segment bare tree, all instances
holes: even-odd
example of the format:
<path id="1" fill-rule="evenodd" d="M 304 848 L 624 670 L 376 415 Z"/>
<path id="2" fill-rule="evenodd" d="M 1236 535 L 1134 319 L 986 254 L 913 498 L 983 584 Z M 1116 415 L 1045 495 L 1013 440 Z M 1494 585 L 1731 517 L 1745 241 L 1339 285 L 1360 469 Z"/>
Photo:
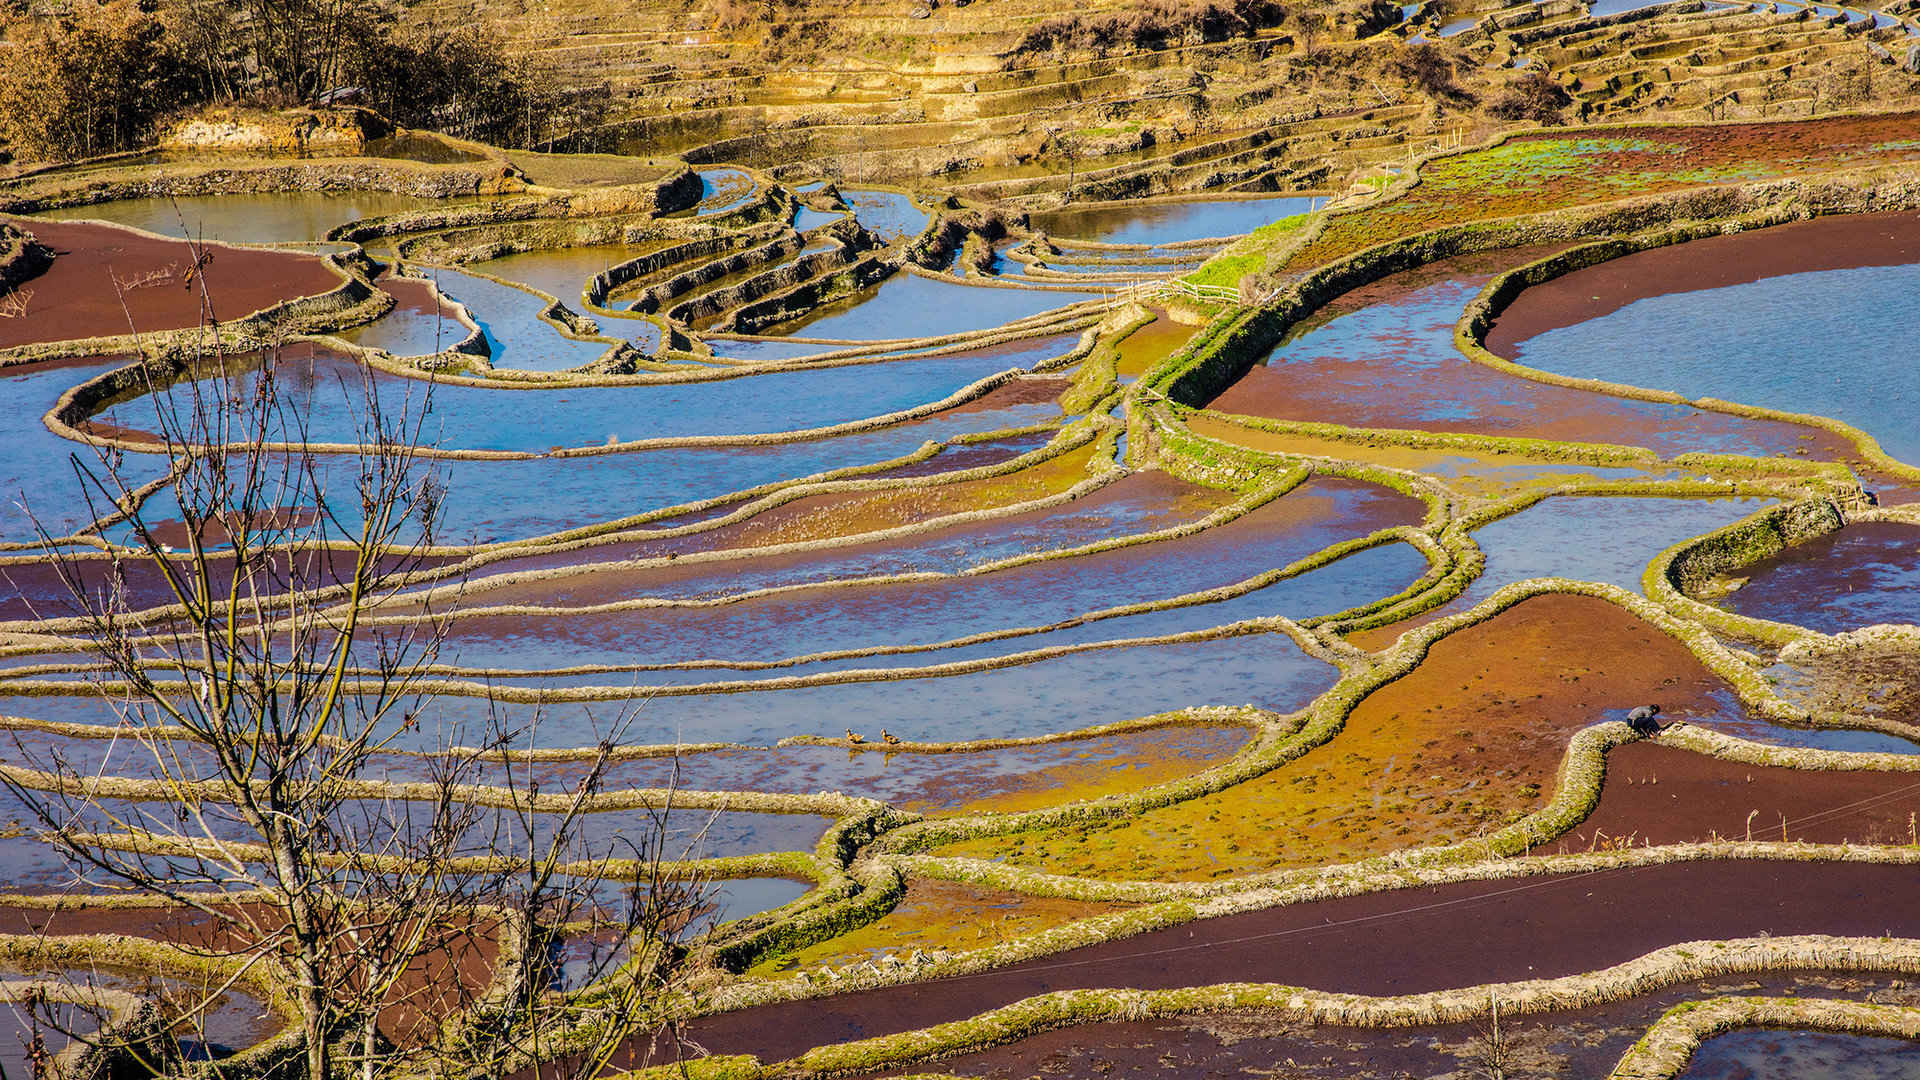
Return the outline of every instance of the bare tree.
<path id="1" fill-rule="evenodd" d="M 401 594 L 432 548 L 445 487 L 419 452 L 431 399 L 383 403 L 377 379 L 343 380 L 358 452 L 317 454 L 308 437 L 302 370 L 278 351 L 236 356 L 212 334 L 140 366 L 142 393 L 153 409 L 146 448 L 176 462 L 167 498 L 142 498 L 117 446 L 73 463 L 96 520 L 118 513 L 120 538 L 99 554 L 75 554 L 42 530 L 46 558 L 72 598 L 75 614 L 54 624 L 83 641 L 103 671 L 94 688 L 114 704 L 121 725 L 104 756 L 22 742 L 0 778 L 40 831 L 92 885 L 138 891 L 199 914 L 203 933 L 186 946 L 226 960 L 232 977 L 209 996 L 263 972 L 286 988 L 301 1025 L 304 1076 L 321 1080 L 351 1069 L 367 1079 L 430 1062 L 457 1076 L 570 1050 L 569 1068 L 599 1068 L 646 1026 L 666 1024 L 659 1006 L 686 967 L 682 939 L 699 920 L 704 887 L 668 874 L 671 799 L 614 849 L 590 851 L 584 828 L 632 713 L 616 716 L 571 763 L 572 790 L 543 792 L 533 762 L 540 717 L 516 727 L 495 707 L 479 733 L 434 724 L 425 678 L 445 643 L 446 614 Z M 553 992 L 553 961 L 570 935 L 617 946 L 591 958 L 580 993 Z M 371 610 L 405 604 L 417 619 L 369 621 Z M 164 603 L 135 602 L 157 589 Z"/>

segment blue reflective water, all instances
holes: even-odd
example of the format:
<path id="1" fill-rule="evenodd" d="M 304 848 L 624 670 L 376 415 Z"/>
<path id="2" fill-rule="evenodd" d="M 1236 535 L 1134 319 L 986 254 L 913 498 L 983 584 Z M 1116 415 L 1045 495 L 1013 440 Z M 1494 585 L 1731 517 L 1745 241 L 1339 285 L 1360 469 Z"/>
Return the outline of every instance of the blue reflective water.
<path id="1" fill-rule="evenodd" d="M 644 700 L 630 742 L 671 742 L 677 739 L 722 740 L 764 745 L 791 734 L 838 736 L 851 719 L 874 731 L 883 726 L 907 739 L 938 741 L 1027 736 L 1074 729 L 1202 704 L 1257 704 L 1286 712 L 1302 706 L 1334 681 L 1335 669 L 1302 653 L 1290 638 L 1278 633 L 1255 633 L 1192 643 L 1102 649 L 935 680 L 916 678 L 707 695 L 653 696 L 643 684 L 630 689 L 635 700 Z M 559 741 L 586 736 L 577 706 L 553 705 L 548 708 L 547 732 Z M 433 710 L 473 711 L 480 703 L 437 699 Z"/>
<path id="2" fill-rule="evenodd" d="M 745 206 L 758 195 L 758 187 L 751 174 L 738 168 L 725 167 L 700 170 L 698 174 L 703 186 L 702 195 L 695 212 L 699 217 L 719 214 Z"/>
<path id="3" fill-rule="evenodd" d="M 842 219 L 846 216 L 843 212 L 817 210 L 803 205 L 797 208 L 792 225 L 798 231 L 804 233 Z"/>
<path id="4" fill-rule="evenodd" d="M 1279 500 L 1234 522 L 1185 537 L 1073 558 L 1051 560 L 984 574 L 887 585 L 790 591 L 712 607 L 651 608 L 613 614 L 489 618 L 478 624 L 456 623 L 449 646 L 466 666 L 541 669 L 587 663 L 659 664 L 701 660 L 769 660 L 822 651 L 935 643 L 1012 627 L 1052 625 L 1111 607 L 1173 598 L 1234 584 L 1278 568 L 1376 524 L 1380 495 L 1354 486 L 1325 495 L 1308 491 L 1290 497 L 1327 510 L 1302 520 L 1302 508 Z M 835 664 L 840 667 L 930 664 L 1050 645 L 1178 633 L 1266 615 L 1306 616 L 1337 611 L 1393 594 L 1426 572 L 1427 562 L 1411 547 L 1394 545 L 1366 551 L 1322 570 L 1219 602 L 1102 620 L 1048 634 L 1044 642 L 998 642 L 922 658 Z M 671 681 L 696 682 L 729 677 L 691 673 Z"/>
<path id="5" fill-rule="evenodd" d="M 1848 1034 L 1763 1029 L 1738 1031 L 1709 1038 L 1701 1044 L 1678 1080 L 1913 1080 L 1920 1077 L 1920 1042 Z"/>
<path id="6" fill-rule="evenodd" d="M 843 189 L 842 196 L 862 226 L 888 244 L 915 237 L 925 230 L 931 215 L 915 204 L 909 195 L 890 191 Z"/>
<path id="7" fill-rule="evenodd" d="M 120 366 L 122 360 L 55 362 L 0 369 L 0 494 L 0 542 L 32 543 L 37 539 L 35 522 L 54 536 L 65 535 L 92 522 L 106 510 L 101 506 L 87 507 L 82 483 L 71 464 L 73 455 L 95 473 L 104 475 L 103 465 L 94 449 L 59 437 L 46 427 L 43 418 L 67 389 L 107 369 Z M 119 471 L 132 487 L 160 478 L 165 471 L 163 459 L 148 455 L 125 455 Z M 0 577 L 0 592 L 12 590 Z"/>
<path id="8" fill-rule="evenodd" d="M 826 306 L 806 316 L 780 323 L 768 331 L 795 337 L 859 341 L 925 338 L 983 330 L 1101 296 L 1097 293 L 966 285 L 901 271 L 884 281 L 881 285 L 850 300 Z"/>
<path id="9" fill-rule="evenodd" d="M 1724 605 L 1739 614 L 1803 626 L 1823 633 L 1836 634 L 1874 624 L 1920 623 L 1920 527 L 1895 523 L 1860 523 L 1799 545 L 1736 573 L 1748 582 L 1725 598 Z"/>
<path id="10" fill-rule="evenodd" d="M 1056 354 L 1052 344 L 1036 342 L 1022 348 L 983 350 L 886 362 L 790 370 L 699 382 L 579 387 L 534 385 L 530 388 L 440 383 L 377 373 L 373 383 L 383 414 L 426 412 L 423 442 L 438 448 L 536 452 L 666 437 L 753 434 L 805 430 L 899 412 L 942 400 L 991 374 L 1030 367 Z M 279 385 L 305 417 L 307 438 L 316 442 L 353 442 L 369 409 L 361 369 L 350 361 L 323 355 L 281 357 Z M 107 409 L 105 422 L 140 428 L 152 413 L 144 398 Z"/>
<path id="11" fill-rule="evenodd" d="M 1562 577 L 1610 584 L 1640 594 L 1642 574 L 1655 555 L 1679 541 L 1718 529 L 1764 507 L 1768 501 L 1754 498 L 1553 497 L 1523 512 L 1486 524 L 1472 534 L 1486 556 L 1486 569 L 1455 604 L 1471 606 L 1512 582 L 1541 577 Z"/>
<path id="12" fill-rule="evenodd" d="M 491 351 L 489 359 L 494 367 L 538 371 L 561 371 L 581 367 L 600 359 L 610 347 L 605 342 L 574 340 L 538 316 L 549 304 L 544 298 L 513 287 L 454 270 L 440 269 L 429 272 L 442 293 L 464 304 L 485 335 Z"/>
<path id="13" fill-rule="evenodd" d="M 680 447 L 593 456 L 492 461 L 448 460 L 421 464 L 443 478 L 448 490 L 437 537 L 445 543 L 488 543 L 539 536 L 846 467 L 891 461 L 913 453 L 929 441 L 941 441 L 960 434 L 1024 426 L 1059 416 L 1053 405 L 1018 405 L 945 414 L 861 434 L 761 447 Z M 357 459 L 325 456 L 316 462 L 326 491 L 351 491 Z M 155 498 L 154 515 L 178 517 L 164 492 Z"/>
<path id="14" fill-rule="evenodd" d="M 1661 4 L 1669 0 L 1592 0 L 1590 14 L 1594 16 L 1603 16 L 1635 11 Z"/>
<path id="15" fill-rule="evenodd" d="M 630 260 L 649 250 L 652 245 L 604 244 L 528 252 L 504 256 L 472 265 L 475 270 L 534 288 L 553 297 L 576 311 L 582 310 L 584 290 L 588 281 L 613 266 Z"/>
<path id="16" fill-rule="evenodd" d="M 1116 244 L 1157 245 L 1193 240 L 1226 238 L 1241 235 L 1278 220 L 1313 210 L 1323 199 L 1308 196 L 1271 196 L 1250 198 L 1157 202 L 1138 206 L 1056 211 L 1034 216 L 1034 226 L 1061 237 Z"/>
<path id="17" fill-rule="evenodd" d="M 1464 309 L 1487 279 L 1479 274 L 1436 282 L 1333 319 L 1285 342 L 1209 405 L 1222 412 L 1373 427 L 1456 431 L 1645 446 L 1665 455 L 1699 451 L 1763 455 L 1789 453 L 1796 446 L 1795 429 L 1672 404 L 1639 401 L 1528 380 L 1466 361 L 1454 344 L 1455 327 Z M 1612 340 L 1609 348 L 1631 352 L 1639 346 Z"/>
<path id="18" fill-rule="evenodd" d="M 1751 283 L 1642 299 L 1608 315 L 1541 334 L 1518 345 L 1516 360 L 1546 370 L 1832 417 L 1869 431 L 1890 454 L 1909 462 L 1920 462 L 1920 371 L 1910 339 L 1890 329 L 1920 294 L 1920 264 L 1821 271 L 1778 276 Z"/>
<path id="19" fill-rule="evenodd" d="M 621 679 L 613 681 L 631 700 L 590 704 L 550 702 L 542 708 L 541 746 L 592 745 L 622 704 L 638 709 L 625 741 L 637 745 L 710 740 L 767 745 L 794 733 L 838 737 L 852 719 L 873 733 L 883 726 L 910 740 L 941 741 L 1041 735 L 1193 706 L 1254 704 L 1286 712 L 1302 707 L 1334 682 L 1337 670 L 1305 653 L 1285 634 L 1259 632 L 1181 644 L 1101 649 L 935 680 L 916 678 L 707 695 L 663 695 Z M 490 708 L 482 698 L 440 696 L 427 703 L 420 729 L 405 737 L 406 746 L 423 750 L 436 745 L 443 725 L 481 732 Z M 0 708 L 10 714 L 110 725 L 118 720 L 98 699 L 74 697 L 0 698 Z M 502 705 L 508 719 L 519 724 L 532 717 L 532 706 Z"/>

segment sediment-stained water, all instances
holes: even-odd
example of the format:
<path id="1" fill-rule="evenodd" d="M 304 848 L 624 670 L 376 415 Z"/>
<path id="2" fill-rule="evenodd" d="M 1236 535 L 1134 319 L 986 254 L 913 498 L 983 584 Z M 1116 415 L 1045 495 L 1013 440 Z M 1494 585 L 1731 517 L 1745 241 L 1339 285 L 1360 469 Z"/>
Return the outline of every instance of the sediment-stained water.
<path id="1" fill-rule="evenodd" d="M 1815 1076 L 1825 1080 L 1905 1080 L 1920 1074 L 1920 1043 L 1899 1039 L 1810 1031 L 1748 1030 L 1715 1036 L 1703 1042 L 1678 1080 L 1798 1080 Z"/>
<path id="2" fill-rule="evenodd" d="M 1729 609 L 1746 616 L 1796 624 L 1822 633 L 1837 634 L 1871 625 L 1920 623 L 1920 550 L 1920 526 L 1891 522 L 1862 522 L 1800 544 L 1737 572 L 1743 583 L 1721 601 Z"/>
<path id="3" fill-rule="evenodd" d="M 289 192 L 136 198 L 41 211 L 32 216 L 37 221 L 95 220 L 113 222 L 171 238 L 232 243 L 310 242 L 324 239 L 329 230 L 350 222 L 428 208 L 466 204 L 471 199 L 437 200 L 379 192 L 353 191 L 345 192 Z"/>

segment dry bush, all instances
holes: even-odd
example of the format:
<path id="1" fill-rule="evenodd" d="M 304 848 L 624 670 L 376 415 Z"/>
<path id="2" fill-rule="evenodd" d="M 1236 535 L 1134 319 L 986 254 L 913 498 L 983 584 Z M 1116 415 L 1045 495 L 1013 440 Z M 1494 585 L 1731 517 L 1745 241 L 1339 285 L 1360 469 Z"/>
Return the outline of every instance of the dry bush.
<path id="1" fill-rule="evenodd" d="M 1437 100 L 1468 103 L 1474 100 L 1472 93 L 1456 83 L 1456 64 L 1446 48 L 1430 43 L 1422 43 L 1402 47 L 1388 65 L 1390 73 L 1409 82 L 1429 97 Z"/>
<path id="2" fill-rule="evenodd" d="M 1100 56 L 1164 48 L 1174 45 L 1218 41 L 1279 24 L 1286 16 L 1285 8 L 1270 0 L 1149 0 L 1120 10 L 1094 14 L 1073 14 L 1050 17 L 1029 29 L 1009 52 L 1011 57 L 1050 52 L 1087 53 Z"/>
<path id="3" fill-rule="evenodd" d="M 1566 122 L 1566 110 L 1574 103 L 1571 95 L 1554 79 L 1543 72 L 1536 72 L 1510 82 L 1487 106 L 1487 113 L 1495 119 L 1511 122 L 1522 122 L 1549 126 Z"/>
<path id="4" fill-rule="evenodd" d="M 15 14 L 0 20 L 0 37 L 8 46 L 0 50 L 0 138 L 20 160 L 58 160 L 117 152 L 143 143 L 165 112 L 193 101 L 189 64 L 163 24 L 135 0 L 81 0 L 68 13 L 51 19 Z"/>

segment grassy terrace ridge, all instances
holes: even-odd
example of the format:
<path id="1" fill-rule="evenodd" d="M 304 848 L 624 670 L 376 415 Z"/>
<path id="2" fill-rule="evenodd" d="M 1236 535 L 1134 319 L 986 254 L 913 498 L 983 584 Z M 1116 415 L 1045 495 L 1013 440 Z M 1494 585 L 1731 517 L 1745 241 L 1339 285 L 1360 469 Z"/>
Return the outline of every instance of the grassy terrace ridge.
<path id="1" fill-rule="evenodd" d="M 1787 746 L 1687 724 L 1650 738 L 1592 713 L 1561 672 L 1611 648 L 1628 662 L 1591 673 L 1650 699 L 1681 679 L 1709 684 L 1759 730 L 1917 738 L 1904 717 L 1815 706 L 1770 678 L 1769 662 L 1849 645 L 1808 627 L 1740 615 L 1707 599 L 1710 583 L 1859 522 L 1913 522 L 1912 511 L 1869 508 L 1856 467 L 1907 483 L 1920 473 L 1841 420 L 1549 374 L 1491 354 L 1487 328 L 1522 290 L 1626 255 L 1823 215 L 1920 209 L 1920 112 L 1890 112 L 1762 122 L 1636 123 L 1520 131 L 1415 157 L 1312 212 L 1272 222 L 1214 249 L 1062 243 L 1049 254 L 1025 213 L 1051 190 L 1000 198 L 962 170 L 951 189 L 900 188 L 925 224 L 889 240 L 852 218 L 830 227 L 844 254 L 806 264 L 793 179 L 742 144 L 752 190 L 740 206 L 701 216 L 689 166 L 664 159 L 626 173 L 593 155 L 501 156 L 526 174 L 503 186 L 491 166 L 372 162 L 120 165 L 0 183 L 19 209 L 115 202 L 142 192 L 377 190 L 446 198 L 510 186 L 487 201 L 415 210 L 334 230 L 330 292 L 278 302 L 220 325 L 229 348 L 317 345 L 404 384 L 503 394 L 530 413 L 569 395 L 723 386 L 760 377 L 852 372 L 877 381 L 917 363 L 1063 338 L 1065 348 L 867 418 L 761 434 L 642 437 L 532 449 L 423 448 L 422 457 L 464 464 L 600 462 L 677 451 L 771 452 L 854 440 L 1023 394 L 1060 411 L 1023 427 L 953 431 L 885 461 L 855 460 L 639 513 L 612 497 L 581 521 L 499 541 L 446 544 L 360 625 L 381 630 L 719 613 L 816 596 L 854 610 L 893 589 L 1040 579 L 1111 559 L 1145 587 L 1159 559 L 1273 519 L 1306 530 L 1336 489 L 1394 500 L 1401 518 L 1367 522 L 1229 583 L 1104 598 L 1045 620 L 1021 612 L 946 636 L 732 657 L 722 648 L 670 658 L 427 664 L 417 688 L 437 698 L 552 705 L 837 689 L 990 677 L 1114 651 L 1254 640 L 1325 666 L 1325 689 L 1291 710 L 1208 699 L 1145 715 L 1133 704 L 1005 734 L 854 741 L 799 731 L 766 745 L 703 737 L 615 747 L 614 761 L 685 765 L 688 783 L 613 782 L 577 804 L 600 819 L 665 807 L 823 819 L 812 849 L 689 858 L 656 868 L 667 878 L 796 879 L 805 894 L 730 922 L 697 948 L 699 974 L 674 1004 L 690 1018 L 964 975 L 1236 914 L 1435 885 L 1717 860 L 1914 865 L 1914 845 L 1720 838 L 1544 855 L 1601 807 L 1612 760 L 1646 744 L 1701 764 L 1871 776 L 1920 771 L 1920 755 Z M 1450 344 L 1478 372 L 1820 433 L 1841 449 L 1797 458 L 1549 438 L 1281 420 L 1209 410 L 1212 400 L 1335 300 L 1459 254 L 1543 248 L 1494 276 L 1464 310 Z M 1061 991 L 925 1030 L 818 1047 L 784 1063 L 721 1056 L 693 1064 L 693 1076 L 825 1076 L 913 1066 L 1075 1025 L 1222 1011 L 1369 1028 L 1479 1022 L 1490 1007 L 1563 1012 L 1712 976 L 1810 969 L 1909 975 L 1920 970 L 1916 940 L 1799 936 L 1675 944 L 1603 971 L 1389 998 L 1269 984 Z M 1764 502 L 1732 524 L 1663 546 L 1634 588 L 1537 576 L 1471 595 L 1490 558 L 1473 531 L 1561 502 L 1628 497 Z M 721 362 L 732 339 L 691 325 L 776 325 L 882 282 L 1030 292 L 1133 257 L 1152 267 L 1142 285 L 973 331 L 817 342 L 817 353 Z M 522 372 L 489 358 L 485 308 L 418 286 L 459 328 L 462 346 L 415 358 L 355 344 L 345 335 L 398 308 L 390 266 L 451 267 L 546 304 L 532 320 L 557 339 L 606 345 L 600 360 L 561 372 Z M 1241 740 L 1216 757 L 1106 782 L 1043 777 L 1004 803 L 989 795 L 926 813 L 862 792 L 860 770 L 1012 769 L 1017 753 L 1114 741 L 1150 755 L 1156 735 L 1231 728 Z M 107 426 L 108 410 L 161 380 L 192 379 L 187 328 L 21 345 L 0 352 L 7 371 L 39 372 L 101 353 L 132 353 L 125 364 L 77 375 L 43 416 L 51 436 L 130 455 L 152 450 L 139 431 Z M 84 619 L 0 620 L 7 731 L 90 746 L 110 730 L 53 715 L 66 699 L 138 690 L 87 657 Z M 1676 1076 L 1701 1039 L 1746 1026 L 1920 1035 L 1912 1007 L 1723 996 L 1675 1007 L 1618 1062 L 1618 1080 Z M 233 978 L 287 1015 L 288 980 L 131 936 L 0 934 L 7 958 Z M 1343 611 L 1207 610 L 1397 550 L 1419 565 Z M 850 68 L 834 113 L 872 106 L 900 79 L 980 81 L 948 96 L 1016 95 L 1045 65 L 940 74 L 907 46 L 892 63 Z M 8 762 L 8 786 L 144 803 L 232 804 L 243 788 L 103 774 L 86 785 Z M 589 307 L 487 270 L 500 254 L 638 247 L 595 278 Z M 1529 44 L 1552 71 L 1616 29 L 1569 10 L 1551 39 L 1487 13 L 1468 54 Z M 724 762 L 838 748 L 850 763 L 819 791 L 760 790 L 764 773 Z M 983 1 L 933 15 L 1012 55 L 1038 20 Z M 264 849 L 135 830 L 90 835 L 104 851 L 253 857 Z M 735 92 L 716 67 L 659 80 L 690 99 L 687 121 L 750 104 L 770 83 Z M 30 217 L 0 225 L 0 280 L 20 288 L 49 272 Z M 575 796 L 473 783 L 450 793 L 457 802 L 542 815 L 575 806 Z M 1163 50 L 1187 60 L 1288 50 L 1298 30 L 1281 25 Z M 1030 526 L 1032 538 L 951 569 L 926 569 L 904 555 Z M 1005 905 L 1025 932 L 985 945 L 940 904 Z M 647 595 L 649 575 L 768 574 L 726 594 Z M 1141 54 L 1069 60 L 1074 80 L 1131 86 L 1151 70 Z M 593 12 L 562 8 L 522 20 L 520 47 L 545 51 Z M 1061 131 L 1076 140 L 1136 140 L 1157 118 L 1115 113 Z M 1141 479 L 1190 492 L 1184 514 L 1155 516 L 1124 501 Z M 355 799 L 428 803 L 448 795 L 423 782 L 364 780 Z M 872 49 L 917 34 L 916 19 L 858 6 Z M 119 542 L 112 512 L 67 538 L 94 566 Z M 1462 727 L 1512 694 L 1538 701 L 1512 731 Z M 1019 246 L 1057 271 L 983 280 L 997 250 Z M 1052 533 L 1032 522 L 1085 512 L 1117 502 L 1112 527 Z M 636 878 L 650 868 L 633 859 L 562 863 L 577 878 Z M 586 760 L 590 745 L 496 753 L 513 764 Z M 1243 145 L 1222 152 L 1257 179 L 1284 160 Z M 844 558 L 881 567 L 783 578 L 791 565 Z M 732 51 L 709 31 L 704 42 L 647 42 L 636 53 Z M 160 601 L 127 613 L 127 626 L 162 626 L 183 607 Z M 1483 690 L 1464 683 L 1519 656 L 1531 667 Z M 0 571 L 34 567 L 34 544 L 0 548 Z M 1135 634 L 1124 620 L 1173 614 L 1198 621 Z M 173 665 L 146 668 L 158 692 L 188 692 Z M 281 1034 L 235 1060 L 258 1066 L 291 1045 Z M 112 1000 L 116 1025 L 151 1023 L 139 1002 Z M 1532 481 L 1487 479 L 1516 462 L 1542 468 Z M 324 588 L 304 599 L 337 612 L 350 598 Z M 431 0 L 413 18 L 447 18 L 461 7 Z M 280 445 L 343 457 L 356 443 Z M 1630 113 L 1626 85 L 1591 94 Z M 644 294 L 654 308 L 635 316 L 616 304 Z M 380 672 L 344 667 L 349 690 Z"/>

